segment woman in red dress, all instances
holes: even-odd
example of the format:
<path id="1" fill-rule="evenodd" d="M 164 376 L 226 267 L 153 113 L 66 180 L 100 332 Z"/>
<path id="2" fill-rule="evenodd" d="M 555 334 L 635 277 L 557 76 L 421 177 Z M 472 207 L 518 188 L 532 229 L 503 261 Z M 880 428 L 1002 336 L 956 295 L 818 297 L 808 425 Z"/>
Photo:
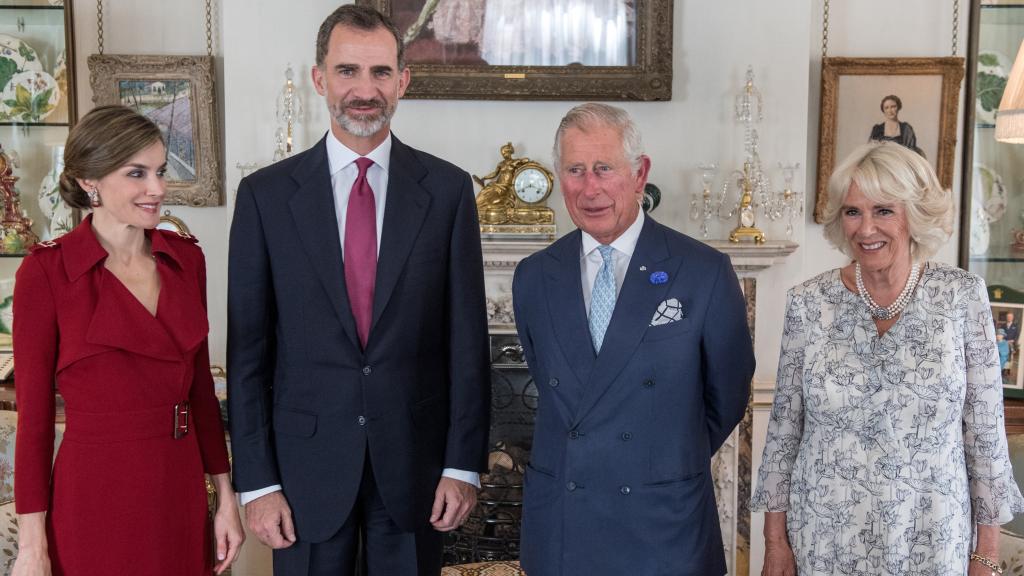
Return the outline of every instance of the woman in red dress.
<path id="1" fill-rule="evenodd" d="M 126 107 L 106 106 L 90 111 L 71 132 L 65 150 L 65 168 L 60 180 L 62 197 L 73 207 L 93 210 L 77 228 L 59 239 L 37 244 L 18 270 L 15 291 L 16 392 L 19 415 L 16 450 L 15 499 L 19 525 L 19 552 L 13 575 L 98 575 L 197 576 L 223 572 L 237 556 L 244 537 L 231 484 L 223 428 L 209 368 L 204 257 L 192 236 L 156 230 L 165 191 L 166 152 L 158 126 Z M 55 385 L 65 401 L 66 429 L 57 457 L 53 462 Z M 220 497 L 211 539 L 207 526 L 205 474 L 210 474 Z M 215 539 L 217 562 L 212 561 L 211 541 Z"/>

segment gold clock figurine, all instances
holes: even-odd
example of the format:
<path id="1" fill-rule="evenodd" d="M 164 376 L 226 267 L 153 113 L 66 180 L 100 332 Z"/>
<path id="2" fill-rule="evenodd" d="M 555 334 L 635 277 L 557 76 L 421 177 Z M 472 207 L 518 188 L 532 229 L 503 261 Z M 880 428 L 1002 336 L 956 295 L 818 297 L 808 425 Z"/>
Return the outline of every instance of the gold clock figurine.
<path id="1" fill-rule="evenodd" d="M 749 161 L 744 163 L 744 170 L 741 184 L 742 188 L 742 193 L 738 210 L 738 225 L 729 235 L 730 242 L 738 243 L 742 238 L 751 238 L 757 244 L 763 244 L 766 240 L 764 233 L 755 226 L 755 211 L 752 200 L 752 187 L 750 175 L 751 164 Z"/>
<path id="2" fill-rule="evenodd" d="M 553 189 L 553 174 L 538 163 L 527 158 L 513 158 L 514 148 L 510 142 L 500 148 L 502 159 L 491 173 L 481 177 L 472 176 L 481 187 L 476 200 L 482 234 L 509 237 L 540 236 L 553 238 L 555 234 L 554 213 L 545 204 Z"/>

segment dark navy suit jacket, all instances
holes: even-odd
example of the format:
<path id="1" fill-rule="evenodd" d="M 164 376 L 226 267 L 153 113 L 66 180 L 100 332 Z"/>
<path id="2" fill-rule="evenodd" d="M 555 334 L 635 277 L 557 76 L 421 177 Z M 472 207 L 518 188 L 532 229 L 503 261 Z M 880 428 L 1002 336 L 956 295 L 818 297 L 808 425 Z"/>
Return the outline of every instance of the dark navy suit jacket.
<path id="1" fill-rule="evenodd" d="M 230 237 L 228 365 L 230 423 L 235 489 L 246 492 L 280 483 L 293 512 L 299 538 L 316 543 L 334 535 L 348 516 L 359 490 L 365 454 L 369 453 L 376 482 L 390 517 L 406 531 L 427 527 L 435 489 L 444 467 L 483 472 L 487 453 L 490 384 L 482 256 L 472 185 L 467 174 L 453 165 L 393 140 L 371 327 L 365 352 L 361 348 L 347 295 L 339 235 L 325 142 L 244 178 L 239 187 Z"/>
<path id="2" fill-rule="evenodd" d="M 646 217 L 599 355 L 593 351 L 581 286 L 581 233 L 578 229 L 519 264 L 513 286 L 516 321 L 531 373 L 540 391 L 531 461 L 526 474 L 521 560 L 530 576 L 622 575 L 665 576 L 725 574 L 726 568 L 709 461 L 745 413 L 754 360 L 742 293 L 728 257 Z M 650 326 L 659 304 L 674 297 L 683 305 L 683 319 L 658 326 Z M 668 282 L 651 281 L 657 271 L 666 273 Z"/>

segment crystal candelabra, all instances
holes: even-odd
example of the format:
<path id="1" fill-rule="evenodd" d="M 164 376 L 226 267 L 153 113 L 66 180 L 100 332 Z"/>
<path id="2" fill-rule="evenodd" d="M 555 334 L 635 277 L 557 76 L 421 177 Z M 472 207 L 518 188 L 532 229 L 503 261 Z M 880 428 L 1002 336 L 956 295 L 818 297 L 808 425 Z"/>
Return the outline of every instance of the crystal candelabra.
<path id="1" fill-rule="evenodd" d="M 709 238 L 709 224 L 713 217 L 715 212 L 721 209 L 722 203 L 714 200 L 711 188 L 718 166 L 712 162 L 697 165 L 701 171 L 702 191 L 699 195 L 691 194 L 690 211 L 690 219 L 701 222 L 700 228 L 703 239 Z"/>
<path id="2" fill-rule="evenodd" d="M 303 113 L 302 105 L 293 80 L 294 74 L 290 63 L 285 72 L 286 82 L 278 96 L 276 103 L 276 115 L 278 122 L 282 124 L 277 128 L 275 135 L 276 147 L 273 158 L 275 162 L 291 156 L 294 150 L 293 146 L 294 140 L 294 127 L 302 119 Z"/>
<path id="3" fill-rule="evenodd" d="M 773 220 L 781 218 L 786 222 L 785 237 L 792 238 L 795 222 L 804 216 L 804 193 L 794 191 L 793 181 L 800 167 L 800 163 L 785 164 L 780 162 L 778 165 L 782 172 L 784 181 L 784 190 L 775 196 L 775 217 L 769 217 Z"/>
<path id="4" fill-rule="evenodd" d="M 793 190 L 793 183 L 799 164 L 779 164 L 785 183 L 785 189 L 780 192 L 773 192 L 770 179 L 763 168 L 759 153 L 759 135 L 754 125 L 762 120 L 764 115 L 763 97 L 754 83 L 753 67 L 748 67 L 745 86 L 736 99 L 735 106 L 736 119 L 744 126 L 744 145 L 745 159 L 742 168 L 730 172 L 717 195 L 712 193 L 712 183 L 715 177 L 716 167 L 712 162 L 697 165 L 701 172 L 702 192 L 692 194 L 690 216 L 692 220 L 701 222 L 700 229 L 703 236 L 708 238 L 710 222 L 715 219 L 730 220 L 738 217 L 737 225 L 728 236 L 730 240 L 752 239 L 757 243 L 764 243 L 765 235 L 756 227 L 757 211 L 771 222 L 785 217 L 787 238 L 792 235 L 794 222 L 803 214 L 803 194 Z"/>

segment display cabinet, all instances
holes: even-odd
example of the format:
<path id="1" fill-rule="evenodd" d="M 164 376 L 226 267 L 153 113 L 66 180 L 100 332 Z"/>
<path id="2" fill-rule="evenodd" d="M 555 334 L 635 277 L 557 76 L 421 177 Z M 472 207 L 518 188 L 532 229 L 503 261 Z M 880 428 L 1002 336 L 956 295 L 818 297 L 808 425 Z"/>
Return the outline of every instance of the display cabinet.
<path id="1" fill-rule="evenodd" d="M 997 333 L 1002 332 L 1001 357 L 1004 364 L 1003 379 L 1007 396 L 1024 397 L 1024 349 L 1021 345 L 1018 325 L 1024 315 L 1024 145 L 1004 143 L 995 139 L 995 117 L 1016 54 L 1024 36 L 1024 0 L 974 0 L 971 5 L 971 29 L 967 71 L 963 157 L 960 254 L 961 266 L 982 276 L 988 286 Z"/>
<path id="2" fill-rule="evenodd" d="M 59 175 L 62 168 L 63 146 L 71 127 L 77 118 L 74 68 L 72 0 L 0 0 L 0 145 L 3 155 L 0 159 L 0 192 L 2 196 L 0 228 L 0 252 L 4 255 L 22 255 L 32 243 L 58 236 L 72 227 L 75 214 L 60 198 L 58 187 Z"/>

